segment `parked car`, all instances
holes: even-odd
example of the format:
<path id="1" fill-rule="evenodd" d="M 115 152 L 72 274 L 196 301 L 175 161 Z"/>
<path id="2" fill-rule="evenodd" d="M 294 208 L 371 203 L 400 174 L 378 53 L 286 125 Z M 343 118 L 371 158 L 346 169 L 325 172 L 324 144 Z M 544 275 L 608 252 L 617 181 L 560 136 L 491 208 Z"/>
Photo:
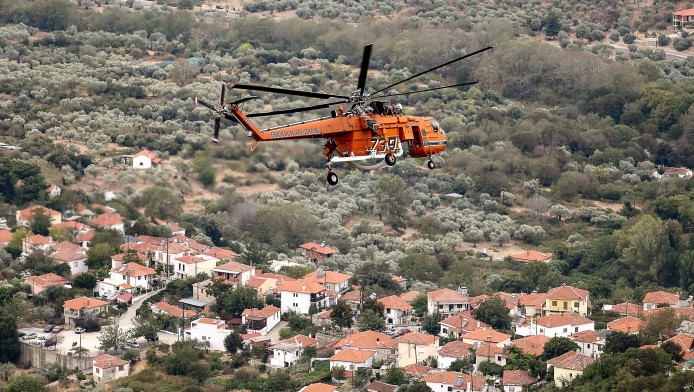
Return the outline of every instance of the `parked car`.
<path id="1" fill-rule="evenodd" d="M 56 328 L 55 326 L 51 332 L 52 333 L 58 333 L 64 330 L 64 327 L 62 326 L 56 326 Z"/>
<path id="2" fill-rule="evenodd" d="M 80 327 L 76 327 L 74 331 L 75 331 L 76 334 L 80 334 L 85 332 L 86 330 L 84 328 Z"/>
<path id="3" fill-rule="evenodd" d="M 147 340 L 150 341 L 158 341 L 159 339 L 160 338 L 156 335 L 155 335 L 151 337 L 147 337 Z"/>
<path id="4" fill-rule="evenodd" d="M 52 331 L 54 327 L 54 325 L 49 325 L 44 328 L 43 332 L 47 333 Z"/>
<path id="5" fill-rule="evenodd" d="M 216 9 L 223 9 L 223 6 L 219 5 L 216 5 Z"/>
<path id="6" fill-rule="evenodd" d="M 132 348 L 130 344 L 128 343 L 124 343 L 119 345 L 119 348 L 125 350 L 131 348 Z"/>
<path id="7" fill-rule="evenodd" d="M 32 332 L 31 333 L 27 333 L 26 335 L 22 337 L 22 340 L 31 340 L 36 338 L 37 336 L 37 334 Z"/>
<path id="8" fill-rule="evenodd" d="M 141 347 L 140 344 L 133 340 L 134 341 L 129 342 L 129 345 L 133 348 L 139 348 Z"/>
<path id="9" fill-rule="evenodd" d="M 19 331 L 18 332 L 18 337 L 20 337 L 20 338 L 26 335 L 26 333 Z"/>

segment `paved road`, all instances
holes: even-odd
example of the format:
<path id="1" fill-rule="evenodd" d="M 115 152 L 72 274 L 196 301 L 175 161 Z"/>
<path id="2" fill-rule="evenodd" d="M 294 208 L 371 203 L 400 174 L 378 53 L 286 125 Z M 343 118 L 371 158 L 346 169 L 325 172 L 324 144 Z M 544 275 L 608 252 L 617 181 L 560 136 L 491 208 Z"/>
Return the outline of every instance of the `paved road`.
<path id="1" fill-rule="evenodd" d="M 132 304 L 118 321 L 118 324 L 123 330 L 127 330 L 133 327 L 133 322 L 136 315 L 136 310 L 139 309 L 142 304 L 145 300 L 158 293 L 162 289 L 159 289 L 154 291 L 140 296 L 133 299 L 133 303 Z"/>

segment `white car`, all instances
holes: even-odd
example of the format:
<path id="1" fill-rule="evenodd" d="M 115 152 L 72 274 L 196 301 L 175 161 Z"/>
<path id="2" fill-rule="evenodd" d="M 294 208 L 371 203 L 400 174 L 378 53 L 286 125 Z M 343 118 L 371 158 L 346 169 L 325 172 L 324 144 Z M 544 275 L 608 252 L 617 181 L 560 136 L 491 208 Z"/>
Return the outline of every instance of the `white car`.
<path id="1" fill-rule="evenodd" d="M 31 340 L 36 338 L 37 336 L 37 334 L 32 332 L 33 333 L 28 333 L 20 338 L 23 340 Z"/>

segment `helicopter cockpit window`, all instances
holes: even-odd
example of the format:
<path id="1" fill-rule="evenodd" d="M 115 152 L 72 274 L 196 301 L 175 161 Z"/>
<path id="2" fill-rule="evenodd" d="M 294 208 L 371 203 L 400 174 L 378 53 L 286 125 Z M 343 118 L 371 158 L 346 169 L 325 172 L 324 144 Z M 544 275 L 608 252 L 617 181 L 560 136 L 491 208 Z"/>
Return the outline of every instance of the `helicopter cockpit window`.
<path id="1" fill-rule="evenodd" d="M 438 122 L 432 119 L 431 124 L 434 132 L 439 132 L 440 127 Z"/>

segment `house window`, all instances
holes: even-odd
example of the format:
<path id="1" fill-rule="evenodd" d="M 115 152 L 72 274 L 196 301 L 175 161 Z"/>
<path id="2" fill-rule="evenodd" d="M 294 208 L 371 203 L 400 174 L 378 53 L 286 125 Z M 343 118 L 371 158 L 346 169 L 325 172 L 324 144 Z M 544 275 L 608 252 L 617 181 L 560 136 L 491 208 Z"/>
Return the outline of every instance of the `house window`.
<path id="1" fill-rule="evenodd" d="M 568 304 L 567 302 L 563 302 L 563 309 L 566 309 L 564 310 L 568 309 Z"/>
<path id="2" fill-rule="evenodd" d="M 578 332 L 579 330 L 579 328 L 577 327 L 575 327 L 575 332 Z"/>
<path id="3" fill-rule="evenodd" d="M 574 302 L 574 307 L 577 308 L 579 307 L 579 302 Z"/>
<path id="4" fill-rule="evenodd" d="M 298 297 L 298 293 L 293 293 L 293 297 L 296 297 L 294 298 Z"/>
<path id="5" fill-rule="evenodd" d="M 555 307 L 557 306 L 557 301 L 552 301 L 552 306 L 556 306 Z"/>
<path id="6" fill-rule="evenodd" d="M 590 349 L 591 347 L 591 345 L 589 344 L 587 344 L 587 348 Z"/>
<path id="7" fill-rule="evenodd" d="M 124 369 L 124 365 L 120 365 L 118 369 L 119 371 L 123 371 Z"/>
<path id="8" fill-rule="evenodd" d="M 96 373 L 99 374 L 101 373 L 101 369 L 100 368 L 96 368 Z"/>
<path id="9" fill-rule="evenodd" d="M 568 329 L 567 328 L 563 328 L 563 332 L 566 333 L 567 333 Z"/>
<path id="10" fill-rule="evenodd" d="M 540 328 L 540 330 L 539 330 L 541 334 L 544 333 L 544 329 Z"/>

